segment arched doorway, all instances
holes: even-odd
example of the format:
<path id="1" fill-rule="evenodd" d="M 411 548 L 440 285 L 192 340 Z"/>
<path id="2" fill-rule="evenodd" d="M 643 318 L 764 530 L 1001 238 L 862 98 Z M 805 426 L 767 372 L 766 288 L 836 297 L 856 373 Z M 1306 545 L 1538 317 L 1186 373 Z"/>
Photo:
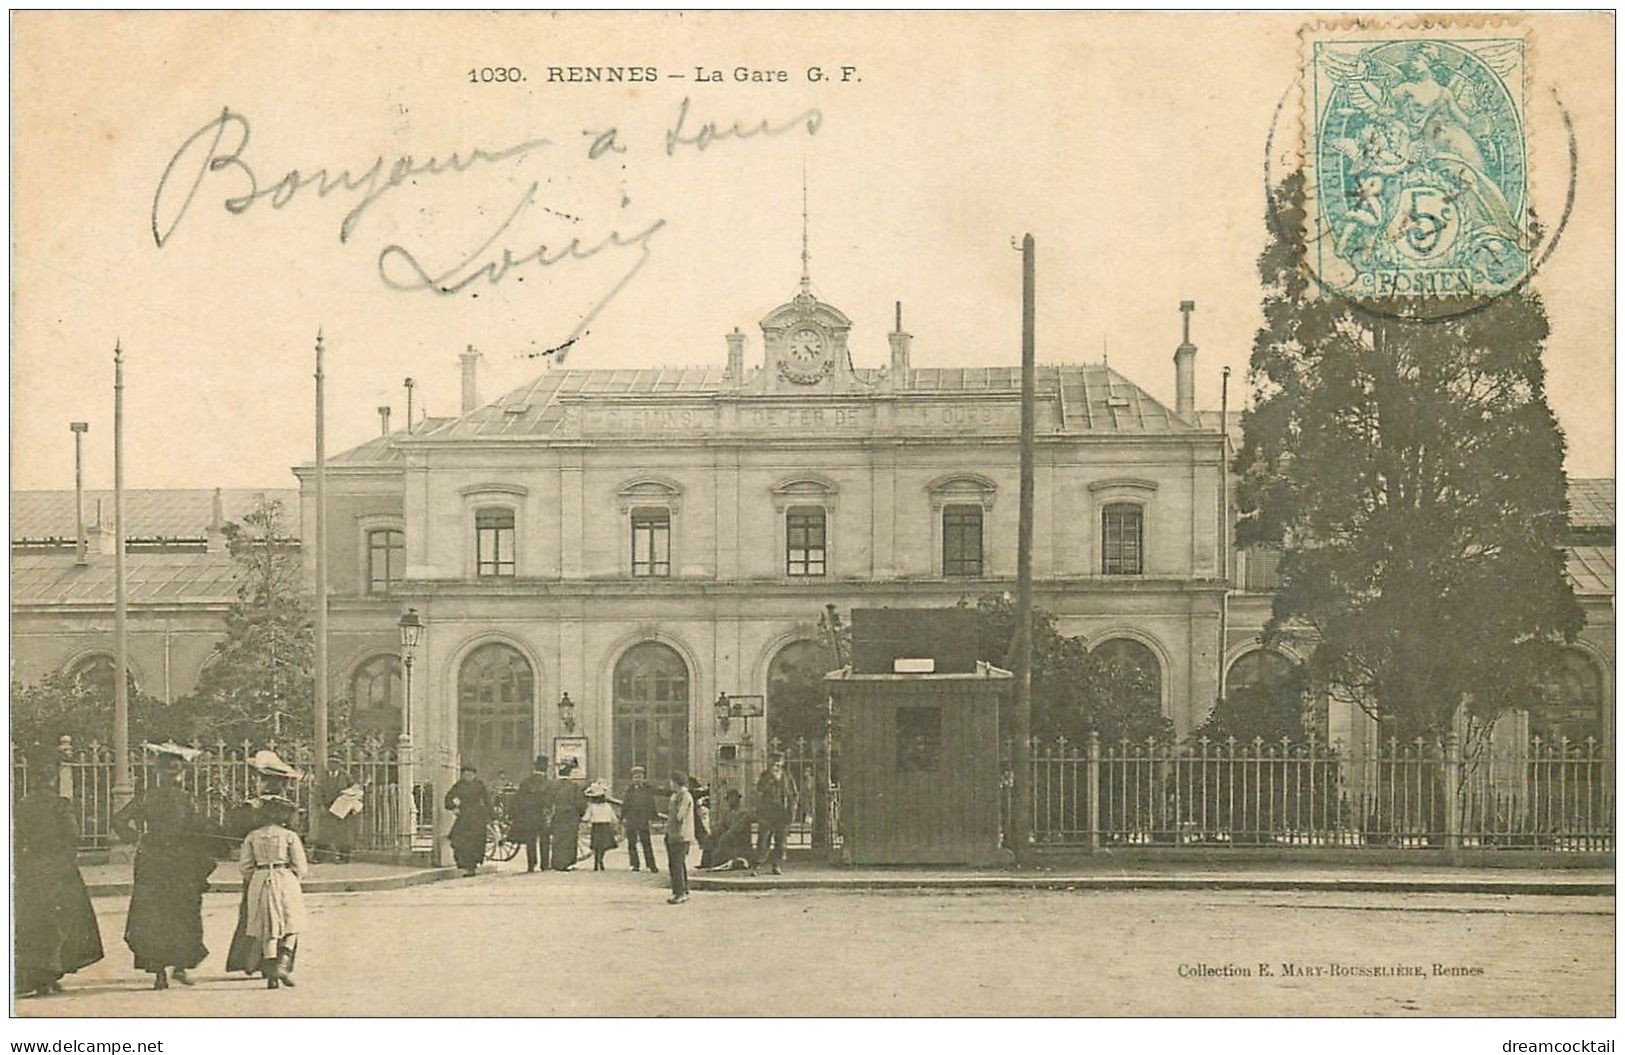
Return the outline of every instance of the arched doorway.
<path id="1" fill-rule="evenodd" d="M 400 731 L 402 702 L 402 669 L 399 657 L 392 654 L 381 654 L 370 658 L 358 666 L 351 680 L 351 727 L 356 734 L 381 738 L 391 744 Z"/>
<path id="2" fill-rule="evenodd" d="M 768 737 L 788 746 L 799 739 L 816 740 L 825 735 L 828 693 L 823 680 L 826 673 L 835 667 L 825 646 L 812 640 L 799 640 L 788 643 L 776 653 L 769 664 L 766 680 L 766 716 Z"/>
<path id="3" fill-rule="evenodd" d="M 1530 708 L 1529 733 L 1549 742 L 1560 742 L 1565 736 L 1575 748 L 1583 746 L 1589 737 L 1602 745 L 1606 736 L 1603 709 L 1603 678 L 1596 662 L 1580 649 L 1568 648 L 1563 651 L 1558 668 L 1546 686 L 1542 699 Z"/>
<path id="4" fill-rule="evenodd" d="M 1279 652 L 1265 648 L 1248 652 L 1233 663 L 1227 676 L 1225 696 L 1234 705 L 1238 715 L 1246 715 L 1250 720 L 1246 727 L 1272 742 L 1283 734 L 1297 740 L 1311 732 L 1324 744 L 1328 735 L 1326 711 L 1321 707 L 1310 708 L 1306 673 L 1301 665 Z"/>
<path id="5" fill-rule="evenodd" d="M 463 761 L 477 765 L 480 777 L 489 784 L 497 783 L 499 774 L 514 782 L 530 772 L 535 746 L 534 719 L 534 674 L 529 661 L 516 649 L 502 642 L 479 646 L 464 661 L 458 675 L 458 749 Z"/>
<path id="6" fill-rule="evenodd" d="M 1096 703 L 1104 719 L 1103 727 L 1131 740 L 1154 734 L 1159 735 L 1163 725 L 1163 675 L 1160 661 L 1152 649 L 1138 640 L 1120 637 L 1104 640 L 1090 651 L 1095 688 L 1102 698 Z"/>
<path id="7" fill-rule="evenodd" d="M 675 768 L 688 772 L 690 681 L 686 664 L 671 647 L 657 642 L 643 642 L 628 649 L 615 666 L 612 704 L 613 728 L 614 779 L 623 781 L 634 765 L 644 766 L 652 783 L 661 784 Z"/>

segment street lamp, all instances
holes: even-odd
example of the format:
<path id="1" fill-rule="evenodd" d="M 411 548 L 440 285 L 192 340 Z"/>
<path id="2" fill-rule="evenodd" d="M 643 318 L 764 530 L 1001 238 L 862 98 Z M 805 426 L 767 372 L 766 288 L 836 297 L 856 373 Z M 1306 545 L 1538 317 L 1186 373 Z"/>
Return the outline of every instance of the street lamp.
<path id="1" fill-rule="evenodd" d="M 415 782 L 413 776 L 411 731 L 411 676 L 414 657 L 425 625 L 414 608 L 409 608 L 398 621 L 403 671 L 403 702 L 401 730 L 397 740 L 398 830 L 397 841 L 402 853 L 410 853 L 417 826 L 415 795 Z"/>
<path id="2" fill-rule="evenodd" d="M 731 715 L 730 703 L 726 693 L 719 693 L 714 705 L 715 716 L 721 732 L 726 733 L 729 727 Z"/>
<path id="3" fill-rule="evenodd" d="M 563 692 L 557 706 L 561 724 L 566 734 L 573 734 L 576 726 L 575 705 L 567 692 Z"/>

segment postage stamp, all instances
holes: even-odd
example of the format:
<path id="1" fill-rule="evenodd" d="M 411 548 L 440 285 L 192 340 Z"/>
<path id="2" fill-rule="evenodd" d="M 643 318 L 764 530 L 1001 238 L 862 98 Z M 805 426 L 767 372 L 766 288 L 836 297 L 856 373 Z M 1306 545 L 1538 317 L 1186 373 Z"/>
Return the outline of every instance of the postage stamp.
<path id="1" fill-rule="evenodd" d="M 1526 39 L 1514 26 L 1457 30 L 1435 25 L 1413 27 L 1329 27 L 1304 30 L 1304 149 L 1308 262 L 1324 291 L 1356 298 L 1481 298 L 1494 296 L 1518 285 L 1530 267 L 1532 244 L 1525 117 Z"/>

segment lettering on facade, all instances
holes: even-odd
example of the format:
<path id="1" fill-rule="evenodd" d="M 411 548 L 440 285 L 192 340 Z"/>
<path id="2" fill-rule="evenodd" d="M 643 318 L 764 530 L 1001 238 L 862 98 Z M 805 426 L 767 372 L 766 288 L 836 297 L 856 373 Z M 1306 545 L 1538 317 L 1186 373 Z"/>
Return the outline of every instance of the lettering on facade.
<path id="1" fill-rule="evenodd" d="M 582 417 L 584 433 L 608 433 L 632 435 L 643 433 L 701 433 L 715 431 L 718 419 L 714 407 L 611 407 L 586 409 Z"/>
<path id="2" fill-rule="evenodd" d="M 863 430 L 873 425 L 873 411 L 866 407 L 777 406 L 748 408 L 741 412 L 741 422 L 749 431 L 794 429 L 798 430 L 817 429 L 852 431 Z"/>

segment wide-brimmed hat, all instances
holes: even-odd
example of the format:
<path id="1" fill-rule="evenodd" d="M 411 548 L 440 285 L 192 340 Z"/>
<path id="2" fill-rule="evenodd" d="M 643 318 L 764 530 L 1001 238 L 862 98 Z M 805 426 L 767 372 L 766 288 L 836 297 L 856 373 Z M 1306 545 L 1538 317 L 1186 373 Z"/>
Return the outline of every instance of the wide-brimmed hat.
<path id="1" fill-rule="evenodd" d="M 254 753 L 248 760 L 250 767 L 263 776 L 294 780 L 301 779 L 301 773 L 283 760 L 274 750 L 263 749 Z"/>
<path id="2" fill-rule="evenodd" d="M 171 764 L 193 761 L 203 753 L 200 749 L 185 746 L 169 741 L 159 743 L 145 742 L 143 746 L 144 750 L 155 755 L 157 762 Z"/>
<path id="3" fill-rule="evenodd" d="M 588 798 L 599 797 L 607 797 L 610 789 L 606 781 L 602 779 L 594 779 L 586 788 L 584 793 Z"/>

